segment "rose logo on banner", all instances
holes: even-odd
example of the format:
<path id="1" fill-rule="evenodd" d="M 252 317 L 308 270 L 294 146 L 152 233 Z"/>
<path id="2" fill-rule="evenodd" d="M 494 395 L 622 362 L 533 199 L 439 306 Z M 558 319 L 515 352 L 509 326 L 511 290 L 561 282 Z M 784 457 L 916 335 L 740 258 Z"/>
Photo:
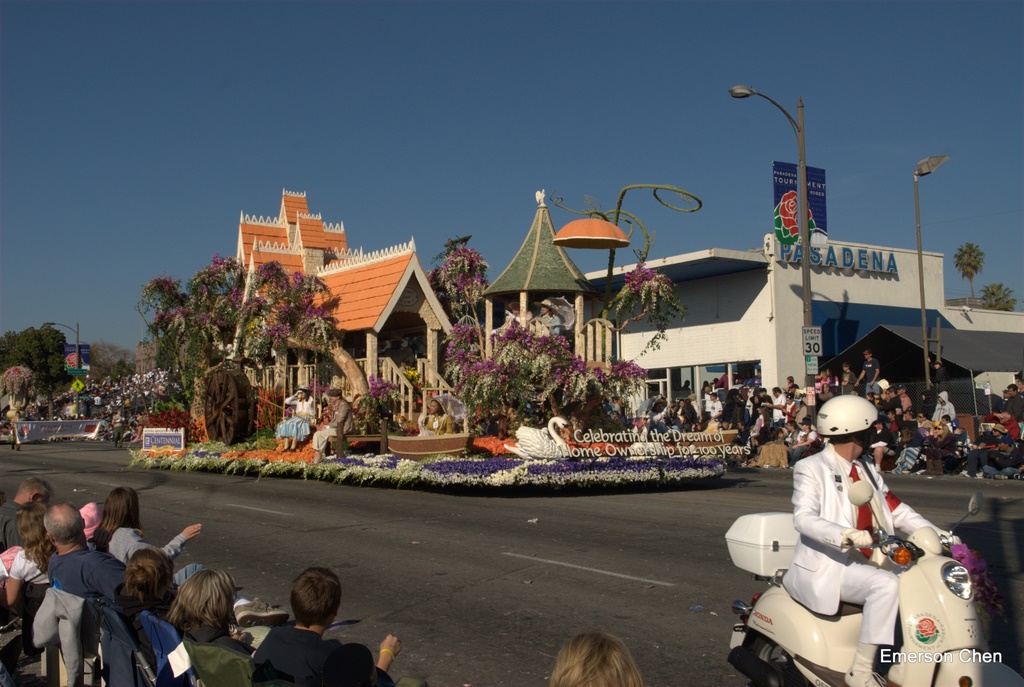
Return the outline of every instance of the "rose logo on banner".
<path id="1" fill-rule="evenodd" d="M 783 245 L 791 245 L 799 242 L 800 232 L 799 221 L 797 209 L 797 191 L 790 190 L 783 195 L 779 203 L 775 208 L 774 218 L 776 237 Z M 813 234 L 816 228 L 812 213 L 809 210 L 809 232 Z"/>

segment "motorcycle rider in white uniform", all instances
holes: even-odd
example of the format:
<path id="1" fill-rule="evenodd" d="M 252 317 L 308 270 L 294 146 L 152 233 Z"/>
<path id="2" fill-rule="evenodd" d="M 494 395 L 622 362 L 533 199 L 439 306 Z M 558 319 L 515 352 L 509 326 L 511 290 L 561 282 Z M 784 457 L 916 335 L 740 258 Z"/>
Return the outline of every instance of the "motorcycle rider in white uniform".
<path id="1" fill-rule="evenodd" d="M 832 616 L 839 611 L 840 601 L 863 605 L 863 617 L 854 660 L 845 678 L 846 685 L 853 687 L 886 686 L 886 681 L 872 671 L 878 646 L 893 644 L 898 605 L 898 579 L 895 574 L 869 564 L 862 550 L 873 544 L 873 533 L 858 528 L 858 509 L 848 498 L 850 485 L 859 479 L 867 479 L 875 489 L 874 500 L 886 531 L 912 532 L 921 527 L 929 527 L 945 533 L 891 494 L 870 460 L 859 460 L 865 449 L 867 434 L 879 413 L 873 404 L 855 394 L 834 397 L 823 405 L 818 415 L 819 433 L 831 440 L 821 452 L 797 462 L 794 468 L 794 527 L 800 534 L 792 563 L 782 581 L 791 597 L 814 612 Z M 889 687 L 895 687 L 898 682 L 897 669 L 890 671 Z M 851 476 L 856 466 L 857 480 Z"/>

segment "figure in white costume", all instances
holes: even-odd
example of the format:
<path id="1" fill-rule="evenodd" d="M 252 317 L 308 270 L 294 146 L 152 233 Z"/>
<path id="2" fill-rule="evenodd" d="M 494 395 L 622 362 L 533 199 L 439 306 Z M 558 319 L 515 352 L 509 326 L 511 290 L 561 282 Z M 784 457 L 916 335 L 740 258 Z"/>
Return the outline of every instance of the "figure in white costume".
<path id="1" fill-rule="evenodd" d="M 857 508 L 849 501 L 849 488 L 854 481 L 867 480 L 873 485 L 875 510 L 884 521 L 884 530 L 912 532 L 923 526 L 939 529 L 890 492 L 871 461 L 858 460 L 864 451 L 867 434 L 878 415 L 876 407 L 861 397 L 848 395 L 834 398 L 825 403 L 818 415 L 819 433 L 830 438 L 830 443 L 819 453 L 798 462 L 794 468 L 794 527 L 800 534 L 792 563 L 783 580 L 784 587 L 794 599 L 814 612 L 830 615 L 837 613 L 841 601 L 863 605 L 863 618 L 854 661 L 845 678 L 846 686 L 855 687 L 886 685 L 885 681 L 872 672 L 878 645 L 892 644 L 898 607 L 898 577 L 867 562 L 874 530 L 870 506 Z M 889 686 L 897 685 L 890 674 Z"/>

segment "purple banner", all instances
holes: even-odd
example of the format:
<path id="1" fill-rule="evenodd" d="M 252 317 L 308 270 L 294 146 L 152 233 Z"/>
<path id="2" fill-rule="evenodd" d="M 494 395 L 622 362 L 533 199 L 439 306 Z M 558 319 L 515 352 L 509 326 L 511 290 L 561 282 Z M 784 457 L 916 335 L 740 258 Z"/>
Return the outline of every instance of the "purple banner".
<path id="1" fill-rule="evenodd" d="M 79 344 L 80 351 L 82 360 L 78 363 L 76 353 L 76 345 L 73 343 L 65 343 L 64 352 L 65 369 L 71 369 L 90 370 L 90 344 Z"/>
<path id="2" fill-rule="evenodd" d="M 798 168 L 796 164 L 773 161 L 774 214 L 776 237 L 782 244 L 792 245 L 799 242 L 799 220 L 797 211 L 798 197 Z M 825 245 L 827 241 L 826 187 L 825 170 L 819 168 L 807 167 L 808 195 L 808 205 L 810 209 L 810 229 L 812 245 Z"/>

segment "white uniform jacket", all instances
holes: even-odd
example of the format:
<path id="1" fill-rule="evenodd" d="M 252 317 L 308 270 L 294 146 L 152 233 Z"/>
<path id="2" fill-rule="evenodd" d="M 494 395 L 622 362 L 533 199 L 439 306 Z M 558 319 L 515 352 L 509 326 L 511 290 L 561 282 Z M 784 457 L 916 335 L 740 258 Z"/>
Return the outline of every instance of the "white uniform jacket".
<path id="1" fill-rule="evenodd" d="M 842 568 L 850 564 L 849 547 L 843 547 L 842 530 L 856 527 L 858 509 L 849 501 L 850 477 L 850 464 L 837 454 L 831 445 L 827 445 L 821 452 L 797 462 L 794 468 L 794 526 L 800 536 L 795 549 L 793 561 L 783 580 L 784 587 L 795 600 L 816 612 L 829 615 L 838 611 L 841 598 Z M 868 469 L 874 479 L 876 512 L 882 513 L 885 531 L 894 532 L 894 528 L 907 533 L 926 526 L 937 528 L 910 507 L 892 496 L 872 462 L 856 460 L 860 479 L 871 481 L 865 473 Z"/>

